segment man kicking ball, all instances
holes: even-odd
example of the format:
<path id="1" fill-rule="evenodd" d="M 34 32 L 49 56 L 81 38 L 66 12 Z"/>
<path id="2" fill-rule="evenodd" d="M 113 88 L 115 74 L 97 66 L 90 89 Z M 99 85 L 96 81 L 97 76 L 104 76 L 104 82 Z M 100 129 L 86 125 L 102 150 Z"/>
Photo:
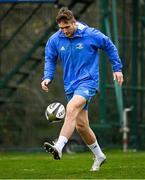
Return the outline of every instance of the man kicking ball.
<path id="1" fill-rule="evenodd" d="M 44 146 L 47 151 L 53 155 L 54 159 L 59 160 L 62 156 L 62 151 L 65 145 L 68 141 L 76 128 L 78 132 L 83 140 L 93 153 L 95 157 L 94 162 L 92 166 L 91 171 L 98 171 L 101 165 L 105 162 L 106 158 L 99 145 L 95 135 L 89 125 L 88 112 L 88 106 L 91 99 L 97 92 L 99 88 L 99 66 L 98 49 L 105 51 L 112 65 L 114 80 L 115 78 L 121 87 L 123 81 L 122 64 L 115 46 L 110 39 L 98 30 L 90 27 L 85 24 L 78 22 L 75 18 L 72 11 L 64 7 L 60 9 L 56 18 L 59 28 L 60 29 L 49 38 L 45 48 L 45 56 L 44 75 L 43 80 L 41 84 L 43 90 L 48 92 L 49 87 L 50 83 L 53 79 L 58 57 L 61 61 L 63 69 L 64 87 L 68 102 L 66 109 L 66 114 L 64 122 L 57 142 L 54 144 L 47 142 L 44 143 Z"/>

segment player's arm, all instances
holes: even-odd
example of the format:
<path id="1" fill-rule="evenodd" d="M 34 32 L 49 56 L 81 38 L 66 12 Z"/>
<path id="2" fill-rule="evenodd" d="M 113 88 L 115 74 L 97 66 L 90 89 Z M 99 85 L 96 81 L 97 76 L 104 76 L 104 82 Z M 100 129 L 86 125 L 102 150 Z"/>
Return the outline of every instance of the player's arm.
<path id="1" fill-rule="evenodd" d="M 53 39 L 50 38 L 47 43 L 45 49 L 45 56 L 44 71 L 44 76 L 41 83 L 41 86 L 44 91 L 48 92 L 49 85 L 53 79 L 54 77 L 57 61 L 58 54 L 54 43 Z"/>
<path id="2" fill-rule="evenodd" d="M 121 85 L 122 85 L 123 81 L 122 67 L 122 63 L 119 57 L 118 51 L 116 47 L 113 43 L 110 38 L 106 36 L 102 33 L 101 32 L 96 30 L 95 33 L 96 37 L 96 41 L 97 47 L 101 49 L 106 52 L 107 55 L 109 60 L 110 61 L 112 65 L 113 75 L 114 80 L 117 80 L 118 84 Z"/>
<path id="3" fill-rule="evenodd" d="M 42 89 L 46 92 L 48 92 L 49 86 L 49 85 L 51 82 L 51 80 L 50 79 L 46 79 L 42 81 L 41 84 Z"/>
<path id="4" fill-rule="evenodd" d="M 114 80 L 117 80 L 118 84 L 121 86 L 123 82 L 123 76 L 122 72 L 118 72 L 120 71 L 116 72 L 113 72 L 113 76 Z"/>

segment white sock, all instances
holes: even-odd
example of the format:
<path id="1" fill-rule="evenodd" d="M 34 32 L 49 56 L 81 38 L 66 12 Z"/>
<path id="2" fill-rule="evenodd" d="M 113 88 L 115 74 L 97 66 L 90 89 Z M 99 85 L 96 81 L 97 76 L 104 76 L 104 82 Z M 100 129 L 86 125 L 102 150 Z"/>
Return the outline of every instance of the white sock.
<path id="1" fill-rule="evenodd" d="M 64 136 L 59 136 L 59 137 L 55 145 L 56 149 L 60 152 L 62 152 L 62 150 L 65 145 L 68 141 L 68 139 Z"/>
<path id="2" fill-rule="evenodd" d="M 101 149 L 96 139 L 96 142 L 90 145 L 87 145 L 93 153 L 95 156 L 95 157 L 99 158 L 103 156 L 104 156 L 104 154 Z"/>

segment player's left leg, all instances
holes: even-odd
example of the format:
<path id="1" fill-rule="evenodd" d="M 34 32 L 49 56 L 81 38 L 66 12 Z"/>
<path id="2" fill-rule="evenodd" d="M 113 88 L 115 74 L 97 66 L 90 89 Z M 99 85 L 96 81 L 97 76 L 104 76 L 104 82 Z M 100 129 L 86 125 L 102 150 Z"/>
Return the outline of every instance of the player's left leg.
<path id="1" fill-rule="evenodd" d="M 101 165 L 103 164 L 106 159 L 106 157 L 102 151 L 97 141 L 96 137 L 94 133 L 90 127 L 89 125 L 88 114 L 88 110 L 84 109 L 81 111 L 80 112 L 77 117 L 76 124 L 76 128 L 78 132 L 86 144 L 91 150 L 95 156 L 94 162 L 92 166 L 91 171 L 97 171 L 99 170 Z"/>

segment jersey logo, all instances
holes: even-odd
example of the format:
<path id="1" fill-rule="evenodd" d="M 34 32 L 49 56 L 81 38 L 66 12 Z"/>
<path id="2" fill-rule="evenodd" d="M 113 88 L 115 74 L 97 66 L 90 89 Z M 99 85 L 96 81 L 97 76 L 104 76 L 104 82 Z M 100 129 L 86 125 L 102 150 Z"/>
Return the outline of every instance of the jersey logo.
<path id="1" fill-rule="evenodd" d="M 78 43 L 76 46 L 76 49 L 83 49 L 84 48 L 82 43 Z"/>
<path id="2" fill-rule="evenodd" d="M 63 51 L 65 51 L 65 47 L 63 45 L 60 50 Z"/>
<path id="3" fill-rule="evenodd" d="M 89 90 L 84 90 L 86 91 L 82 91 L 87 95 L 89 95 Z"/>

